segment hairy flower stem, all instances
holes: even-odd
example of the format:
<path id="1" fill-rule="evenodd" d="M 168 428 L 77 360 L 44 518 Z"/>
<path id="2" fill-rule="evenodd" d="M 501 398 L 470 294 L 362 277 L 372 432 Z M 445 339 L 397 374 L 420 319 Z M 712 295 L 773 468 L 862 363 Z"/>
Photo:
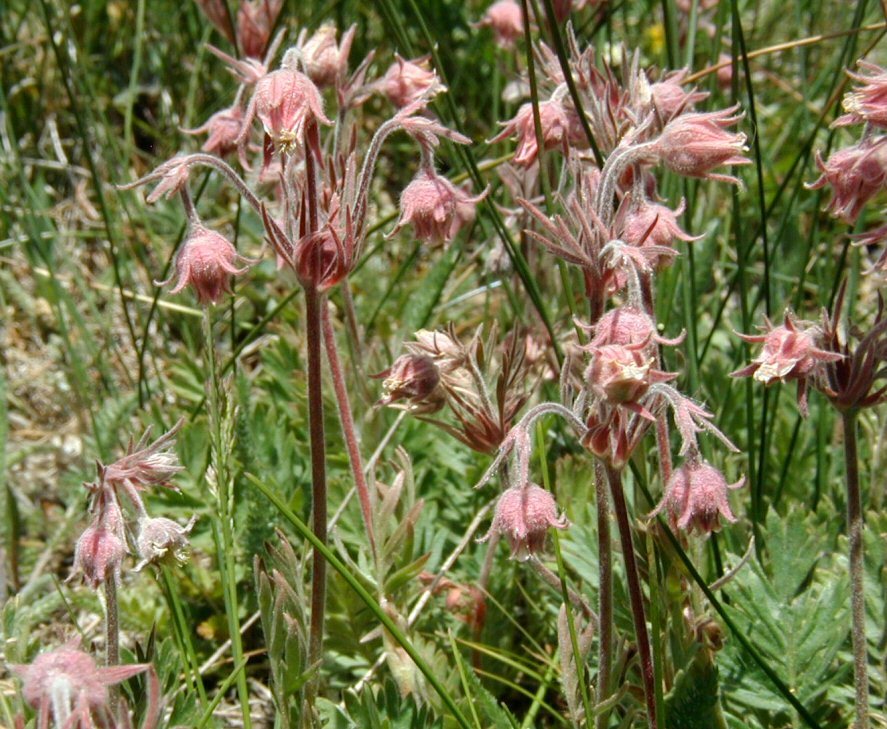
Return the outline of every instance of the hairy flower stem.
<path id="1" fill-rule="evenodd" d="M 857 411 L 852 409 L 842 412 L 844 436 L 845 468 L 847 492 L 847 524 L 849 540 L 849 552 L 851 587 L 852 643 L 854 662 L 855 705 L 856 713 L 854 729 L 869 729 L 868 702 L 868 662 L 865 626 L 863 540 L 863 517 L 861 505 L 856 428 Z"/>
<path id="2" fill-rule="evenodd" d="M 113 666 L 118 665 L 120 661 L 119 648 L 119 608 L 117 598 L 117 587 L 115 575 L 109 575 L 104 581 L 104 590 L 106 606 L 106 666 Z M 118 691 L 113 686 L 110 690 L 109 705 L 112 715 L 116 717 L 119 700 Z"/>
<path id="3" fill-rule="evenodd" d="M 349 458 L 353 478 L 359 501 L 368 539 L 373 555 L 377 556 L 372 517 L 371 497 L 365 474 L 343 370 L 336 345 L 335 334 L 330 316 L 329 306 L 323 305 L 321 314 L 324 344 L 334 388 L 342 430 Z"/>
<path id="4" fill-rule="evenodd" d="M 596 700 L 599 706 L 610 698 L 610 680 L 614 626 L 612 566 L 612 555 L 610 525 L 609 500 L 607 493 L 606 477 L 602 464 L 595 461 L 595 488 L 597 504 L 599 591 L 599 662 Z M 602 709 L 596 719 L 596 729 L 607 729 L 609 712 Z"/>
<path id="5" fill-rule="evenodd" d="M 644 693 L 647 706 L 648 725 L 650 729 L 655 729 L 657 725 L 656 715 L 657 711 L 654 683 L 654 669 L 651 649 L 644 611 L 643 598 L 633 544 L 629 519 L 622 485 L 621 472 L 606 465 L 606 471 L 617 519 L 628 584 L 630 601 L 642 672 Z"/>

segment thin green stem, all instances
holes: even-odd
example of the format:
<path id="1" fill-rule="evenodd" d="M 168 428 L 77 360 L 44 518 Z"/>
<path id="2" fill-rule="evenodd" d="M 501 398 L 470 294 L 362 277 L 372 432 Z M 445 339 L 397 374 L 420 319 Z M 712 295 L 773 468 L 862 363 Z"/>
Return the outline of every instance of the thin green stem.
<path id="1" fill-rule="evenodd" d="M 614 625 L 612 565 L 612 552 L 610 524 L 609 499 L 607 493 L 606 475 L 601 464 L 596 461 L 594 480 L 596 499 L 598 547 L 599 595 L 599 664 L 598 669 L 597 704 L 602 705 L 610 696 L 610 677 L 612 664 Z M 597 714 L 596 723 L 597 729 L 606 729 L 609 713 L 606 709 Z"/>

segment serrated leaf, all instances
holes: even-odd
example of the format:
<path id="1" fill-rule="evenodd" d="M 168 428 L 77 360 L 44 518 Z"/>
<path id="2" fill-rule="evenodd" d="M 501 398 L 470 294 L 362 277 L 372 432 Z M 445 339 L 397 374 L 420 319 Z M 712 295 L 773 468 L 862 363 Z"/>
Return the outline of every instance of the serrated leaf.
<path id="1" fill-rule="evenodd" d="M 711 729 L 721 725 L 722 720 L 719 705 L 719 683 L 718 672 L 709 655 L 700 651 L 687 668 L 678 672 L 672 689 L 666 697 L 666 729 Z"/>

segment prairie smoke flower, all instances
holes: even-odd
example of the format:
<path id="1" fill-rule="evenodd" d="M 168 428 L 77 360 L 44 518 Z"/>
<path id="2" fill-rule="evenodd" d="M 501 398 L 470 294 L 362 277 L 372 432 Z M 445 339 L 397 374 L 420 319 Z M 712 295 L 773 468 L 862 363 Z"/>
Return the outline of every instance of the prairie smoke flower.
<path id="1" fill-rule="evenodd" d="M 243 0 L 237 14 L 238 39 L 243 54 L 250 58 L 261 59 L 267 49 L 271 33 L 283 5 L 283 0 Z"/>
<path id="2" fill-rule="evenodd" d="M 443 406 L 443 399 L 433 397 L 440 382 L 440 371 L 432 358 L 428 355 L 410 353 L 399 356 L 389 368 L 373 377 L 383 380 L 384 396 L 379 400 L 379 405 L 386 405 L 405 400 L 412 411 L 433 412 Z"/>
<path id="3" fill-rule="evenodd" d="M 17 674 L 23 682 L 22 693 L 25 699 L 37 712 L 37 728 L 48 729 L 52 717 L 52 726 L 60 727 L 83 728 L 98 726 L 117 726 L 117 718 L 113 716 L 109 703 L 108 687 L 124 681 L 149 669 L 149 664 L 140 664 L 99 667 L 91 656 L 78 648 L 79 641 L 75 639 L 62 647 L 39 654 L 31 664 L 11 666 L 13 672 Z"/>
<path id="4" fill-rule="evenodd" d="M 207 134 L 208 138 L 201 148 L 205 152 L 223 157 L 236 150 L 237 142 L 242 130 L 244 118 L 243 108 L 236 105 L 215 113 L 202 125 L 196 128 L 182 130 L 188 134 Z"/>
<path id="5" fill-rule="evenodd" d="M 487 541 L 494 532 L 504 536 L 508 541 L 511 548 L 511 557 L 520 561 L 526 561 L 532 555 L 542 551 L 546 534 L 549 528 L 565 529 L 569 524 L 565 516 L 558 516 L 556 503 L 551 493 L 537 485 L 529 483 L 522 486 L 510 487 L 499 496 L 490 530 L 480 541 Z"/>
<path id="6" fill-rule="evenodd" d="M 567 109 L 561 101 L 553 99 L 539 103 L 539 115 L 542 134 L 543 148 L 547 150 L 560 147 L 566 152 L 570 145 L 581 145 L 585 139 L 575 112 Z M 489 141 L 495 143 L 516 135 L 518 143 L 512 163 L 524 167 L 530 167 L 538 157 L 538 143 L 535 127 L 532 103 L 523 104 L 514 118 L 504 124 L 502 131 Z"/>
<path id="7" fill-rule="evenodd" d="M 304 144 L 306 131 L 312 121 L 330 125 L 330 120 L 324 115 L 322 98 L 317 87 L 308 76 L 298 71 L 287 68 L 283 68 L 265 75 L 257 82 L 244 127 L 237 142 L 242 143 L 246 138 L 253 115 L 258 116 L 266 133 L 278 148 L 287 153 Z"/>
<path id="8" fill-rule="evenodd" d="M 416 237 L 421 240 L 439 242 L 452 240 L 464 224 L 472 221 L 475 216 L 475 207 L 487 194 L 486 190 L 477 196 L 471 196 L 431 170 L 426 168 L 420 171 L 402 192 L 400 202 L 400 217 L 395 227 L 387 236 L 391 237 L 408 223 L 413 226 Z"/>
<path id="9" fill-rule="evenodd" d="M 347 73 L 348 57 L 355 33 L 354 25 L 344 34 L 341 44 L 336 43 L 337 30 L 335 26 L 327 24 L 322 26 L 309 39 L 300 38 L 299 47 L 302 64 L 308 77 L 320 88 L 332 86 Z"/>
<path id="10" fill-rule="evenodd" d="M 74 560 L 70 579 L 79 574 L 83 575 L 84 581 L 94 589 L 98 587 L 110 578 L 119 581 L 122 563 L 127 553 L 125 538 L 123 516 L 118 505 L 113 501 L 108 501 L 103 497 L 96 518 L 83 532 L 75 545 Z"/>
<path id="11" fill-rule="evenodd" d="M 612 309 L 603 314 L 594 326 L 594 336 L 588 346 L 595 348 L 610 345 L 628 346 L 643 345 L 653 342 L 661 344 L 674 345 L 679 344 L 683 339 L 683 335 L 673 339 L 662 338 L 657 334 L 655 324 L 649 315 L 639 308 L 628 305 Z"/>
<path id="12" fill-rule="evenodd" d="M 488 7 L 481 21 L 477 23 L 475 27 L 489 27 L 493 31 L 497 44 L 504 48 L 512 48 L 517 40 L 523 35 L 523 22 L 521 6 L 514 0 L 499 0 Z"/>
<path id="13" fill-rule="evenodd" d="M 592 358 L 585 375 L 592 393 L 602 401 L 612 406 L 625 405 L 634 410 L 643 410 L 638 403 L 653 383 L 673 380 L 678 375 L 661 371 L 653 368 L 654 360 L 647 347 L 647 342 L 628 345 L 604 345 L 592 347 Z"/>
<path id="14" fill-rule="evenodd" d="M 819 345 L 823 337 L 823 329 L 814 325 L 798 328 L 799 322 L 786 312 L 783 325 L 775 326 L 766 318 L 765 334 L 755 335 L 738 334 L 743 340 L 752 343 L 763 343 L 762 352 L 747 366 L 730 374 L 735 377 L 753 376 L 755 380 L 768 384 L 774 381 L 798 380 L 798 402 L 802 414 L 807 415 L 807 380 L 816 375 L 823 364 L 840 360 L 842 355 L 823 350 Z"/>
<path id="15" fill-rule="evenodd" d="M 736 519 L 731 510 L 727 496 L 729 491 L 744 486 L 745 477 L 732 484 L 728 484 L 722 473 L 717 469 L 706 463 L 691 459 L 674 471 L 668 481 L 663 499 L 653 512 L 656 513 L 665 510 L 672 527 L 691 532 L 695 531 L 707 535 L 720 530 L 722 516 L 727 522 L 734 523 Z"/>
<path id="16" fill-rule="evenodd" d="M 151 518 L 145 517 L 139 520 L 136 543 L 138 552 L 141 561 L 136 568 L 136 572 L 148 564 L 169 561 L 183 563 L 187 560 L 190 550 L 188 535 L 193 527 L 197 517 L 192 517 L 187 524 L 183 527 L 173 520 L 162 517 Z"/>
<path id="17" fill-rule="evenodd" d="M 239 260 L 249 263 L 255 262 L 238 254 L 232 243 L 222 235 L 199 224 L 194 224 L 187 238 L 182 244 L 175 261 L 175 272 L 168 280 L 154 283 L 158 285 L 166 285 L 177 275 L 177 282 L 169 292 L 176 295 L 189 285 L 193 286 L 196 295 L 200 303 L 217 303 L 223 293 L 230 292 L 229 276 L 243 274 L 249 267 L 238 268 L 235 263 Z"/>
<path id="18" fill-rule="evenodd" d="M 236 33 L 231 23 L 231 19 L 227 7 L 226 0 L 194 0 L 215 28 L 220 31 L 233 46 L 236 42 Z"/>
<path id="19" fill-rule="evenodd" d="M 426 59 L 417 59 L 413 61 L 408 61 L 396 54 L 396 61 L 389 68 L 380 83 L 382 89 L 390 101 L 399 109 L 424 100 L 428 100 L 437 94 L 446 91 L 446 87 L 440 82 L 436 72 L 427 68 Z"/>
<path id="20" fill-rule="evenodd" d="M 663 205 L 643 200 L 637 203 L 631 203 L 618 213 L 616 224 L 620 229 L 620 238 L 627 243 L 637 246 L 646 247 L 654 246 L 671 250 L 676 239 L 688 242 L 699 240 L 702 236 L 693 236 L 682 229 L 676 217 L 684 211 L 684 200 L 675 211 Z M 654 258 L 653 266 L 658 268 L 669 264 L 673 256 L 661 255 Z"/>
<path id="21" fill-rule="evenodd" d="M 887 137 L 873 142 L 868 140 L 836 152 L 824 163 L 818 151 L 816 155 L 816 163 L 822 174 L 819 179 L 805 186 L 809 189 L 819 189 L 828 185 L 832 191 L 832 196 L 827 207 L 831 214 L 851 224 L 855 222 L 866 203 L 886 186 L 887 178 Z"/>
<path id="22" fill-rule="evenodd" d="M 859 61 L 858 66 L 869 74 L 848 72 L 849 76 L 862 85 L 844 96 L 842 105 L 847 114 L 841 116 L 831 126 L 843 126 L 851 124 L 868 123 L 881 128 L 887 128 L 887 71 L 876 64 L 864 61 Z"/>
<path id="23" fill-rule="evenodd" d="M 692 110 L 696 102 L 704 100 L 710 95 L 706 92 L 698 91 L 694 88 L 686 89 L 681 85 L 688 72 L 684 69 L 670 74 L 661 80 L 650 85 L 651 100 L 654 108 L 663 122 L 667 122 L 677 115 Z"/>
<path id="24" fill-rule="evenodd" d="M 100 476 L 103 483 L 111 486 L 126 485 L 141 491 L 149 486 L 166 485 L 173 476 L 183 470 L 173 449 L 176 435 L 184 422 L 183 417 L 171 429 L 149 444 L 150 427 L 135 444 L 130 440 L 126 455 L 107 466 L 100 465 Z"/>
<path id="25" fill-rule="evenodd" d="M 741 154 L 745 149 L 746 137 L 744 133 L 731 133 L 724 129 L 735 124 L 742 116 L 736 114 L 737 106 L 732 108 L 713 112 L 683 114 L 668 122 L 659 137 L 653 143 L 653 149 L 667 168 L 683 176 L 704 178 L 741 184 L 740 180 L 734 176 L 712 173 L 713 168 L 725 165 L 741 165 L 750 164 L 750 160 Z"/>

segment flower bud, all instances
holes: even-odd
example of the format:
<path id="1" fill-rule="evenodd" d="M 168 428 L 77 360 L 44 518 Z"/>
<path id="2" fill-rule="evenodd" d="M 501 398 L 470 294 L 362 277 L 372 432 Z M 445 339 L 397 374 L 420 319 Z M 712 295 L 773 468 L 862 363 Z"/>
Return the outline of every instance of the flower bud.
<path id="1" fill-rule="evenodd" d="M 259 59 L 263 57 L 268 46 L 271 34 L 283 4 L 283 0 L 242 0 L 237 16 L 238 39 L 244 55 L 250 58 Z"/>
<path id="2" fill-rule="evenodd" d="M 242 130 L 244 118 L 243 110 L 240 106 L 236 105 L 213 114 L 203 125 L 184 131 L 189 134 L 207 134 L 208 138 L 201 148 L 205 152 L 223 157 L 235 151 Z"/>
<path id="3" fill-rule="evenodd" d="M 334 85 L 337 79 L 344 76 L 347 71 L 347 60 L 353 35 L 353 30 L 346 33 L 340 46 L 336 42 L 337 30 L 334 25 L 323 25 L 306 41 L 301 46 L 301 55 L 306 74 L 318 87 L 322 88 Z"/>
<path id="4" fill-rule="evenodd" d="M 137 545 L 138 553 L 141 559 L 138 569 L 149 563 L 159 563 L 163 561 L 184 563 L 188 559 L 190 552 L 190 546 L 188 536 L 197 518 L 193 516 L 184 528 L 169 518 L 159 517 L 153 518 L 145 517 L 139 521 L 139 529 L 137 539 Z"/>
<path id="5" fill-rule="evenodd" d="M 447 89 L 440 81 L 436 72 L 425 67 L 423 60 L 407 61 L 397 55 L 395 63 L 390 66 L 381 82 L 382 88 L 391 102 L 399 108 L 403 108 L 423 99 L 429 99 L 435 95 Z"/>
<path id="6" fill-rule="evenodd" d="M 73 563 L 72 576 L 80 573 L 88 585 L 95 589 L 110 578 L 119 579 L 122 562 L 128 552 L 121 532 L 117 533 L 100 519 L 96 521 L 85 529 L 76 543 Z"/>
<path id="7" fill-rule="evenodd" d="M 511 547 L 511 557 L 520 561 L 525 561 L 533 554 L 537 554 L 542 551 L 547 530 L 551 527 L 565 529 L 569 524 L 564 516 L 558 516 L 556 503 L 551 493 L 535 484 L 528 484 L 518 487 L 512 487 L 503 492 L 497 503 L 493 520 L 490 530 L 481 541 L 487 540 L 494 531 L 504 535 Z"/>
<path id="8" fill-rule="evenodd" d="M 492 29 L 497 44 L 504 48 L 512 48 L 517 40 L 523 35 L 523 23 L 521 6 L 514 0 L 499 0 L 489 6 L 482 20 L 477 23 L 475 27 L 488 27 Z"/>
<path id="9" fill-rule="evenodd" d="M 545 150 L 560 148 L 566 151 L 569 146 L 584 145 L 585 139 L 578 117 L 572 110 L 568 110 L 561 101 L 553 99 L 539 103 L 538 108 L 543 146 Z M 538 141 L 536 133 L 533 106 L 529 103 L 522 105 L 515 117 L 505 124 L 501 132 L 489 141 L 494 143 L 515 135 L 518 141 L 513 160 L 514 164 L 525 167 L 531 166 L 538 157 Z"/>
<path id="10" fill-rule="evenodd" d="M 745 481 L 745 477 L 732 484 L 728 484 L 722 473 L 707 463 L 690 460 L 673 472 L 666 486 L 665 495 L 656 512 L 665 509 L 672 526 L 682 530 L 695 531 L 707 535 L 714 531 L 720 531 L 720 517 L 733 524 L 737 520 L 731 510 L 727 497 L 728 491 L 742 487 Z"/>
<path id="11" fill-rule="evenodd" d="M 420 354 L 404 354 L 397 358 L 390 368 L 373 377 L 384 378 L 383 383 L 384 394 L 378 404 L 385 405 L 405 399 L 410 405 L 419 406 L 428 405 L 440 381 L 440 372 L 432 357 Z M 443 402 L 434 403 L 439 407 Z"/>

